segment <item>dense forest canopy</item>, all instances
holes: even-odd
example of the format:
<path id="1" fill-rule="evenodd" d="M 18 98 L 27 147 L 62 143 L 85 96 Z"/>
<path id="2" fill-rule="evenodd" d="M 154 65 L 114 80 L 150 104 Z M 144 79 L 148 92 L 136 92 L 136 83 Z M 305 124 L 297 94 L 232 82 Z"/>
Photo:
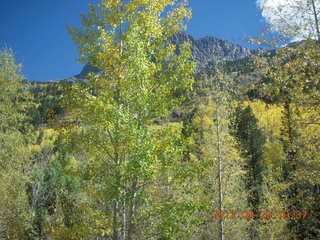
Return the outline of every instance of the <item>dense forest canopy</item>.
<path id="1" fill-rule="evenodd" d="M 272 50 L 253 51 L 213 38 L 197 40 L 183 33 L 191 17 L 191 10 L 185 1 L 165 0 L 102 0 L 97 4 L 90 5 L 87 14 L 82 14 L 82 28 L 68 27 L 68 31 L 78 47 L 80 59 L 86 66 L 82 73 L 70 79 L 43 83 L 26 81 L 11 49 L 1 49 L 0 55 L 0 239 L 35 240 L 111 239 L 116 240 L 212 240 L 297 240 L 320 239 L 320 53 L 318 11 L 320 6 L 317 0 L 308 0 L 302 5 L 300 0 L 290 0 L 288 5 L 273 5 L 271 1 L 260 1 L 263 13 L 272 26 L 282 37 L 276 41 L 300 39 L 296 44 L 288 44 Z M 293 21 L 292 8 L 303 21 Z M 265 43 L 271 40 L 260 37 L 255 42 Z M 208 42 L 218 50 L 211 52 Z"/>

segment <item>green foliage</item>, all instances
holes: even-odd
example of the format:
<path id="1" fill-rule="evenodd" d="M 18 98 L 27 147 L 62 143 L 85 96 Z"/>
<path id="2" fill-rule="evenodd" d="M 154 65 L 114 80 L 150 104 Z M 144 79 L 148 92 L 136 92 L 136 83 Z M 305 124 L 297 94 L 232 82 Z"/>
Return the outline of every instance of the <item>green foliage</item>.
<path id="1" fill-rule="evenodd" d="M 29 92 L 24 90 L 29 86 L 24 80 L 24 77 L 20 74 L 21 66 L 16 64 L 14 56 L 11 50 L 5 49 L 0 51 L 0 112 L 1 116 L 0 125 L 0 130 L 4 132 L 12 129 L 23 130 L 27 130 L 26 122 L 31 117 L 26 114 L 31 105 L 30 103 L 31 99 Z"/>
<path id="2" fill-rule="evenodd" d="M 258 57 L 255 61 L 265 77 L 263 90 L 265 95 L 273 98 L 273 101 L 282 107 L 280 143 L 285 156 L 281 164 L 281 183 L 279 191 L 281 198 L 286 204 L 287 208 L 292 211 L 303 208 L 307 208 L 312 209 L 317 199 L 313 189 L 319 184 L 313 185 L 308 179 L 304 177 L 302 173 L 308 166 L 312 168 L 309 160 L 305 157 L 313 152 L 315 145 L 302 136 L 307 130 L 309 124 L 314 125 L 314 129 L 318 129 L 317 124 L 314 120 L 319 118 L 318 104 L 319 84 L 318 71 L 319 73 L 319 44 L 311 39 L 299 45 L 291 48 L 286 47 L 276 51 L 276 55 L 270 58 Z M 315 219 L 302 221 L 295 219 L 289 219 L 287 226 L 293 239 L 302 239 L 310 236 L 314 237 L 318 234 L 312 226 L 314 221 L 319 221 L 318 216 Z M 309 140 L 316 139 L 311 134 Z"/>
<path id="3" fill-rule="evenodd" d="M 257 215 L 260 214 L 260 210 L 261 204 L 264 200 L 263 191 L 263 182 L 264 174 L 263 172 L 265 168 L 263 158 L 263 150 L 265 141 L 265 137 L 262 131 L 258 126 L 258 121 L 251 110 L 250 106 L 243 109 L 239 106 L 236 110 L 233 124 L 234 134 L 237 139 L 239 143 L 239 146 L 243 156 L 247 160 L 246 166 L 247 174 L 245 182 L 246 182 L 246 190 L 248 194 L 248 204 L 253 212 Z M 250 239 L 259 239 L 258 226 L 260 221 L 256 218 L 249 229 Z"/>
<path id="4" fill-rule="evenodd" d="M 10 50 L 1 50 L 0 53 L 0 183 L 0 192 L 1 196 L 0 203 L 0 237 L 12 239 L 27 239 L 31 225 L 32 213 L 29 208 L 27 195 L 25 189 L 26 184 L 31 181 L 28 174 L 31 165 L 30 158 L 31 152 L 29 147 L 32 140 L 29 129 L 27 112 L 31 105 L 30 99 L 28 95 L 28 91 L 22 89 L 27 85 L 23 83 L 23 77 L 19 72 L 21 67 L 16 64 L 13 54 Z"/>
<path id="5" fill-rule="evenodd" d="M 33 83 L 30 87 L 30 91 L 34 100 L 37 105 L 37 108 L 33 110 L 30 114 L 32 117 L 32 124 L 36 126 L 48 124 L 50 125 L 56 118 L 64 113 L 64 111 L 60 103 L 63 93 L 62 89 L 63 84 L 59 83 Z"/>
<path id="6" fill-rule="evenodd" d="M 26 83 L 10 49 L 0 51 L 0 239 L 87 239 L 140 240 L 217 239 L 239 240 L 246 239 L 319 239 L 320 152 L 319 43 L 311 40 L 233 62 L 221 62 L 196 74 L 189 43 L 177 47 L 170 42 L 173 36 L 186 28 L 191 12 L 184 1 L 166 0 L 103 0 L 95 5 L 90 5 L 88 15 L 82 15 L 82 29 L 68 28 L 79 49 L 81 62 L 101 71 L 97 73 L 89 73 L 84 81 L 35 84 Z M 272 218 L 262 219 L 214 219 L 219 211 L 242 213 L 251 209 L 256 215 L 267 209 L 274 214 Z M 287 210 L 291 213 L 306 209 L 309 214 L 307 219 L 278 218 L 279 211 Z M 251 101 L 244 101 L 248 92 Z"/>
<path id="7" fill-rule="evenodd" d="M 181 155 L 180 147 L 171 144 L 176 141 L 171 128 L 162 129 L 152 128 L 151 123 L 157 118 L 164 117 L 183 101 L 184 94 L 190 90 L 193 82 L 192 75 L 195 65 L 191 60 L 191 53 L 188 44 L 181 46 L 180 55 L 176 55 L 176 47 L 168 42 L 169 38 L 185 28 L 184 21 L 190 18 L 191 13 L 184 4 L 173 1 L 155 1 L 143 0 L 126 2 L 115 0 L 113 1 L 103 1 L 99 4 L 90 6 L 88 16 L 82 16 L 83 30 L 77 30 L 70 26 L 69 30 L 75 41 L 79 46 L 80 60 L 101 70 L 100 74 L 89 74 L 87 84 L 73 84 L 67 91 L 65 101 L 70 111 L 75 113 L 72 118 L 79 121 L 80 125 L 73 125 L 73 129 L 80 129 L 79 134 L 74 134 L 70 142 L 76 142 L 81 148 L 77 150 L 71 149 L 76 155 L 83 154 L 87 157 L 78 170 L 79 176 L 83 176 L 84 193 L 88 199 L 85 203 L 93 215 L 109 220 L 101 230 L 98 222 L 87 222 L 92 234 L 122 239 L 142 238 L 152 220 L 149 215 L 144 214 L 151 206 L 152 196 L 148 196 L 148 186 L 155 183 L 157 167 L 160 162 L 166 166 L 179 159 Z M 79 167 L 81 159 L 75 159 Z"/>
<path id="8" fill-rule="evenodd" d="M 207 79 L 201 90 L 204 95 L 196 96 L 193 100 L 193 109 L 185 119 L 183 126 L 183 137 L 187 144 L 185 155 L 186 164 L 192 164 L 195 174 L 195 182 L 189 181 L 189 185 L 194 184 L 197 190 L 197 194 L 198 198 L 194 196 L 194 199 L 199 207 L 196 212 L 201 223 L 198 228 L 198 234 L 194 235 L 194 239 L 211 239 L 218 235 L 220 240 L 223 237 L 227 239 L 244 239 L 247 235 L 247 221 L 226 219 L 220 220 L 211 218 L 215 212 L 236 210 L 240 212 L 247 207 L 244 181 L 245 171 L 244 159 L 240 157 L 240 152 L 238 151 L 235 137 L 232 135 L 229 127 L 236 103 L 233 92 L 233 80 L 219 69 L 215 69 L 216 74 L 213 78 Z"/>

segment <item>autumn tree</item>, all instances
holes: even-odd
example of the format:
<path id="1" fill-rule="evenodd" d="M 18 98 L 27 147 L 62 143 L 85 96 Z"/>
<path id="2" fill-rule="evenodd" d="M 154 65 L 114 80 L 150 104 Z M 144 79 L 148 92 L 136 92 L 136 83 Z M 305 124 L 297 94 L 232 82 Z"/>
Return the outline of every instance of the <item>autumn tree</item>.
<path id="1" fill-rule="evenodd" d="M 320 40 L 319 16 L 319 12 L 320 4 L 319 0 L 294 0 L 282 1 L 264 0 L 260 0 L 259 2 L 262 14 L 267 20 L 270 24 L 272 29 L 277 31 L 282 35 L 287 37 L 300 40 L 310 38 Z"/>
<path id="2" fill-rule="evenodd" d="M 198 176 L 198 190 L 199 200 L 201 208 L 197 214 L 205 221 L 199 227 L 200 236 L 194 239 L 209 239 L 213 238 L 224 239 L 243 239 L 247 237 L 248 219 L 238 219 L 238 215 L 247 210 L 247 203 L 244 179 L 245 173 L 245 163 L 237 148 L 236 138 L 231 133 L 230 125 L 232 117 L 236 104 L 236 100 L 232 95 L 233 89 L 231 77 L 220 69 L 214 69 L 216 75 L 205 79 L 200 90 L 203 93 L 195 99 L 189 127 L 185 128 L 188 136 L 188 161 L 193 162 Z"/>
<path id="3" fill-rule="evenodd" d="M 312 125 L 314 129 L 317 129 L 318 110 L 318 98 L 314 96 L 319 95 L 319 83 L 318 76 L 319 62 L 317 58 L 319 51 L 319 47 L 316 41 L 310 40 L 298 46 L 281 48 L 276 51 L 276 55 L 270 58 L 262 57 L 258 57 L 256 62 L 262 73 L 264 84 L 264 93 L 276 103 L 280 105 L 283 109 L 282 118 L 282 129 L 280 138 L 285 156 L 285 160 L 282 165 L 282 180 L 285 185 L 282 197 L 290 211 L 297 211 L 307 207 L 311 209 L 316 198 L 313 190 L 318 184 L 314 185 L 304 175 L 305 170 L 309 168 L 312 161 L 313 163 L 312 172 L 314 173 L 319 171 L 318 167 L 314 160 L 310 161 L 308 156 L 315 150 L 312 141 L 316 141 L 313 135 L 309 135 L 310 139 L 306 141 L 305 131 L 310 131 L 308 126 Z M 294 238 L 299 238 L 316 234 L 314 228 L 310 222 L 290 218 L 288 226 L 291 230 Z M 307 196 L 313 196 L 311 199 Z M 302 204 L 302 200 L 297 199 L 304 199 Z"/>
<path id="4" fill-rule="evenodd" d="M 73 126 L 81 129 L 78 143 L 88 158 L 82 163 L 81 174 L 87 176 L 83 187 L 90 200 L 88 204 L 97 220 L 90 225 L 90 230 L 86 233 L 95 236 L 107 236 L 113 239 L 143 239 L 148 237 L 142 233 L 147 232 L 147 226 L 150 221 L 150 215 L 145 215 L 152 197 L 148 193 L 147 188 L 154 180 L 155 173 L 160 160 L 170 161 L 163 156 L 181 153 L 178 148 L 172 146 L 173 139 L 165 144 L 161 144 L 161 139 L 165 139 L 166 135 L 172 136 L 170 127 L 165 131 L 151 127 L 153 120 L 165 116 L 173 109 L 180 104 L 186 91 L 190 90 L 193 81 L 191 75 L 195 66 L 191 59 L 191 52 L 187 44 L 182 46 L 177 56 L 176 47 L 169 42 L 172 36 L 185 28 L 185 20 L 190 19 L 191 13 L 184 2 L 175 1 L 134 0 L 130 1 L 110 0 L 103 0 L 98 5 L 89 5 L 89 14 L 82 16 L 83 29 L 77 29 L 70 27 L 69 31 L 79 47 L 80 61 L 102 70 L 99 74 L 89 74 L 86 84 L 76 83 L 71 86 L 65 99 L 68 104 L 69 110 L 80 125 Z"/>
<path id="5" fill-rule="evenodd" d="M 16 63 L 14 56 L 11 50 L 5 49 L 0 51 L 0 183 L 0 192 L 1 196 L 0 203 L 0 237 L 6 239 L 27 239 L 31 229 L 32 212 L 30 211 L 28 201 L 26 189 L 26 185 L 30 180 L 28 172 L 32 165 L 30 160 L 31 152 L 29 147 L 31 142 L 30 135 L 31 126 L 28 123 L 30 119 L 28 115 L 28 110 L 31 106 L 30 97 L 26 89 L 27 85 L 24 81 L 24 77 L 20 74 L 21 66 Z"/>

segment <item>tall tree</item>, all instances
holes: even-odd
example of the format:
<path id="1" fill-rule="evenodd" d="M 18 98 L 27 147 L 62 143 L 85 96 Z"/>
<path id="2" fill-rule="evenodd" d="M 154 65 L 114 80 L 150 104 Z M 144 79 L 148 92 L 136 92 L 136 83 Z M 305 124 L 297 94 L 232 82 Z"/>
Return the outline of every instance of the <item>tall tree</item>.
<path id="1" fill-rule="evenodd" d="M 21 66 L 16 64 L 14 56 L 11 50 L 5 49 L 0 51 L 0 192 L 1 196 L 0 203 L 0 237 L 6 239 L 27 239 L 31 229 L 31 225 L 32 213 L 29 208 L 26 190 L 26 185 L 30 180 L 28 172 L 32 165 L 30 160 L 31 152 L 29 148 L 30 140 L 30 125 L 28 125 L 29 118 L 27 113 L 30 106 L 30 96 L 25 88 L 28 84 L 24 83 L 24 78 L 20 73 Z"/>
<path id="2" fill-rule="evenodd" d="M 283 150 L 286 156 L 282 166 L 282 178 L 285 188 L 282 195 L 284 201 L 287 203 L 287 207 L 290 211 L 294 212 L 306 207 L 310 209 L 316 200 L 316 198 L 313 192 L 314 186 L 308 179 L 303 177 L 303 169 L 309 168 L 310 162 L 306 156 L 315 150 L 315 145 L 308 141 L 309 147 L 306 148 L 304 133 L 309 125 L 318 126 L 317 119 L 319 119 L 318 100 L 315 96 L 319 94 L 319 80 L 317 76 L 319 71 L 319 46 L 317 42 L 310 40 L 298 46 L 290 48 L 288 47 L 278 49 L 275 56 L 269 58 L 261 57 L 257 62 L 264 79 L 264 90 L 265 94 L 272 98 L 274 102 L 281 105 L 283 110 L 282 117 L 282 126 L 281 139 Z M 290 218 L 288 226 L 292 233 L 292 238 L 297 239 L 316 234 L 312 224 L 305 220 Z M 313 172 L 319 172 L 318 165 L 313 163 Z M 301 196 L 313 195 L 312 199 Z M 305 199 L 304 200 L 303 206 L 301 198 Z M 302 182 L 301 178 L 305 179 Z"/>
<path id="3" fill-rule="evenodd" d="M 232 93 L 233 93 L 233 89 L 232 78 L 218 68 L 217 67 L 216 72 L 210 87 L 212 92 L 208 104 L 216 106 L 212 116 L 214 125 L 211 133 L 215 139 L 213 154 L 217 161 L 218 195 L 218 208 L 220 212 L 224 212 L 225 210 L 230 211 L 232 205 L 233 209 L 246 206 L 244 202 L 237 204 L 233 203 L 235 197 L 241 195 L 240 191 L 243 187 L 243 182 L 238 178 L 245 173 L 244 162 L 236 148 L 235 140 L 232 135 L 230 129 L 230 123 L 235 106 L 235 104 Z M 223 217 L 219 220 L 219 240 L 229 239 L 230 227 L 240 229 L 246 225 L 244 224 L 235 225 L 226 223 Z M 233 178 L 238 182 L 232 186 L 228 182 Z M 231 201 L 231 206 L 225 203 Z M 232 176 L 231 171 L 236 174 Z M 245 234 L 241 237 L 245 237 Z"/>
<path id="4" fill-rule="evenodd" d="M 236 145 L 236 139 L 232 135 L 229 127 L 234 109 L 235 105 L 235 100 L 230 93 L 232 91 L 232 79 L 225 73 L 220 70 L 215 69 L 215 75 L 206 81 L 201 90 L 203 94 L 196 100 L 196 106 L 190 128 L 192 132 L 193 141 L 190 141 L 190 160 L 197 163 L 199 181 L 198 186 L 201 205 L 200 216 L 204 219 L 208 219 L 208 212 L 210 213 L 213 221 L 205 221 L 203 225 L 199 226 L 199 230 L 201 234 L 200 239 L 243 239 L 247 238 L 247 219 L 238 219 L 239 215 L 247 208 L 246 193 L 243 179 L 245 175 L 244 160 L 240 155 Z"/>
<path id="5" fill-rule="evenodd" d="M 264 167 L 263 158 L 263 154 L 265 139 L 264 135 L 262 131 L 258 125 L 258 121 L 251 110 L 250 105 L 243 109 L 240 106 L 236 109 L 233 126 L 234 130 L 234 134 L 238 140 L 240 148 L 242 155 L 246 161 L 247 174 L 246 179 L 246 187 L 248 194 L 248 204 L 256 216 L 260 214 L 262 202 L 263 202 L 263 173 Z M 249 230 L 250 240 L 259 239 L 257 219 L 255 219 L 252 223 Z"/>
<path id="6" fill-rule="evenodd" d="M 103 0 L 98 4 L 89 6 L 89 16 L 82 16 L 83 30 L 70 27 L 69 31 L 78 45 L 82 62 L 100 69 L 101 73 L 88 75 L 88 81 L 84 84 L 73 84 L 66 100 L 70 102 L 69 109 L 77 109 L 79 114 L 74 117 L 81 122 L 83 129 L 79 144 L 84 143 L 83 149 L 90 158 L 89 162 L 85 162 L 83 167 L 88 178 L 85 184 L 86 193 L 93 201 L 93 210 L 97 215 L 101 216 L 101 220 L 108 219 L 106 226 L 99 232 L 98 219 L 92 229 L 97 229 L 96 236 L 107 236 L 115 240 L 122 239 L 143 239 L 143 232 L 147 230 L 146 224 L 150 223 L 150 216 L 144 215 L 151 197 L 147 192 L 147 188 L 154 179 L 154 174 L 163 154 L 169 151 L 179 153 L 178 149 L 172 147 L 171 143 L 160 145 L 158 139 L 162 139 L 171 132 L 169 127 L 167 132 L 151 127 L 153 120 L 164 116 L 181 103 L 185 92 L 191 89 L 193 80 L 191 75 L 194 69 L 194 64 L 191 60 L 191 53 L 188 44 L 181 46 L 178 56 L 176 48 L 169 40 L 172 36 L 185 28 L 184 21 L 190 18 L 191 13 L 184 2 L 168 0 L 134 0 L 130 1 L 112 0 Z M 159 145 L 164 148 L 158 150 Z"/>

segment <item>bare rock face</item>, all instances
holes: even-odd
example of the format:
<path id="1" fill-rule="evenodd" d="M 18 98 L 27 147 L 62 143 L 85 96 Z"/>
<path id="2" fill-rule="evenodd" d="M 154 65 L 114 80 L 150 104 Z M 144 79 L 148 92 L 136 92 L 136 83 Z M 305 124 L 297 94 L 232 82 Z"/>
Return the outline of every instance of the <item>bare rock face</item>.
<path id="1" fill-rule="evenodd" d="M 88 73 L 92 72 L 96 73 L 94 72 L 98 72 L 101 71 L 97 68 L 89 65 L 85 65 L 80 73 L 74 77 L 81 79 L 85 79 Z"/>
<path id="2" fill-rule="evenodd" d="M 191 46 L 193 55 L 193 59 L 198 63 L 198 68 L 199 70 L 203 69 L 209 65 L 207 64 L 212 64 L 223 61 L 233 61 L 245 58 L 253 54 L 253 50 L 248 49 L 244 47 L 234 44 L 228 41 L 223 40 L 210 36 L 206 37 L 196 40 L 192 36 L 182 32 L 173 37 L 172 42 L 178 45 L 187 42 L 191 42 Z M 74 76 L 74 78 L 79 79 L 85 79 L 87 74 L 90 72 L 99 72 L 99 69 L 89 65 L 85 65 L 81 72 L 77 75 Z"/>
<path id="3" fill-rule="evenodd" d="M 173 42 L 178 45 L 188 41 L 190 41 L 194 60 L 198 62 L 199 68 L 204 68 L 209 63 L 223 61 L 233 61 L 248 57 L 253 54 L 252 50 L 243 47 L 224 40 L 219 39 L 211 36 L 206 37 L 196 40 L 191 36 L 185 33 L 179 33 L 173 38 Z"/>

